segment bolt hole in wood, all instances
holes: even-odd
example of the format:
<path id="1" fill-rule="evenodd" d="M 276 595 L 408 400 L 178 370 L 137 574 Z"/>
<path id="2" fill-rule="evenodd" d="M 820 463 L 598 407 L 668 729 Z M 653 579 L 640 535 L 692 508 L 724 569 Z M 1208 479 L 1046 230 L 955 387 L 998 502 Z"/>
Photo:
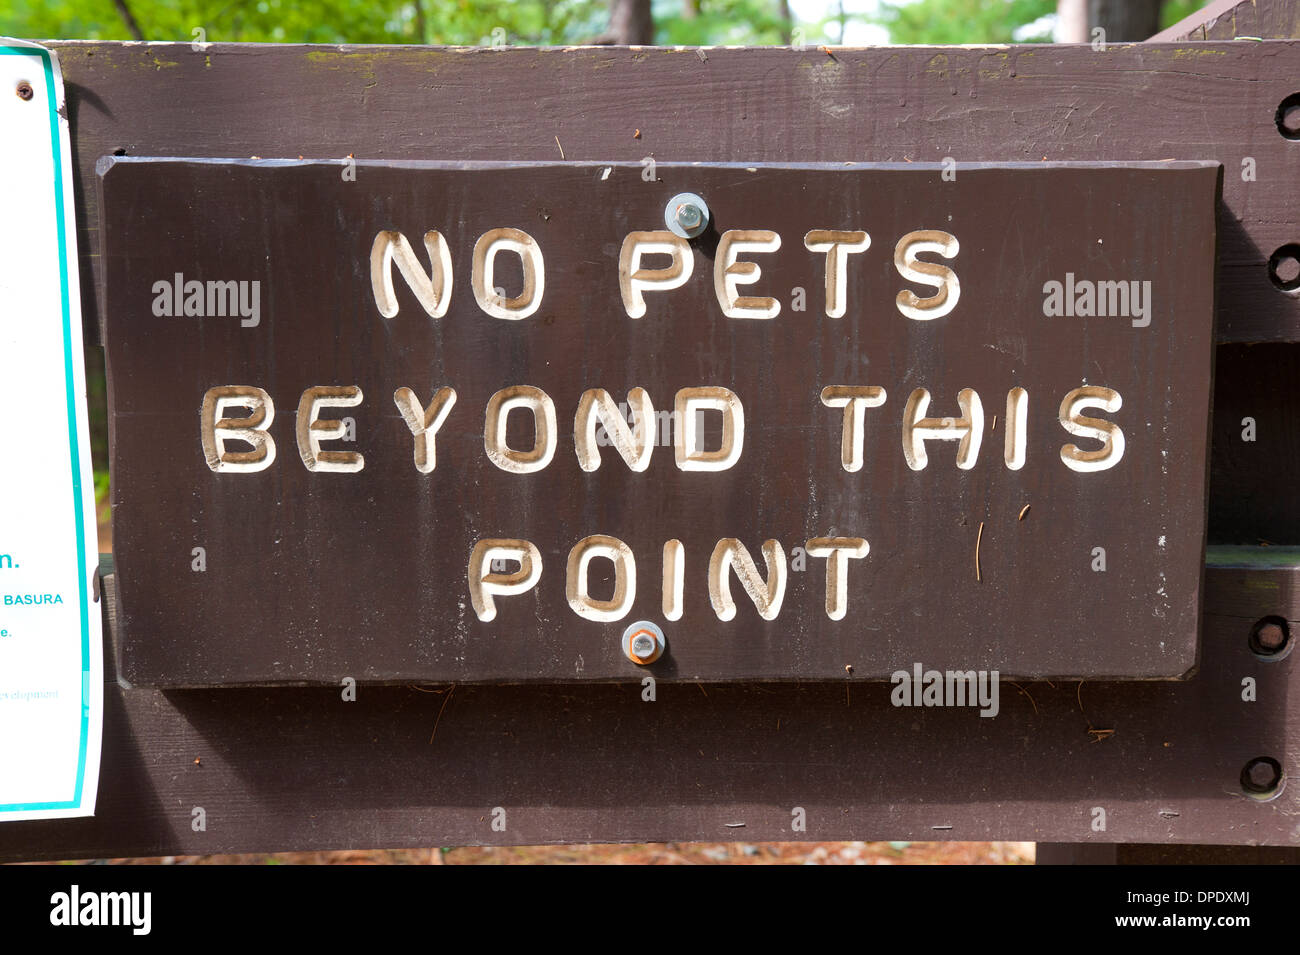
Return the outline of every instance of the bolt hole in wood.
<path id="1" fill-rule="evenodd" d="M 1300 244 L 1290 243 L 1278 248 L 1269 259 L 1268 270 L 1270 281 L 1280 290 L 1290 292 L 1300 289 Z"/>
<path id="2" fill-rule="evenodd" d="M 1293 141 L 1300 140 L 1300 93 L 1293 93 L 1285 98 L 1279 105 L 1275 114 L 1275 123 L 1279 132 L 1283 137 Z"/>
<path id="3" fill-rule="evenodd" d="M 1248 638 L 1249 649 L 1254 655 L 1269 662 L 1275 662 L 1284 659 L 1291 651 L 1293 645 L 1287 620 L 1279 616 L 1268 615 L 1262 618 L 1253 625 Z"/>
<path id="4" fill-rule="evenodd" d="M 1263 801 L 1270 801 L 1277 798 L 1285 787 L 1286 779 L 1280 763 L 1271 757 L 1256 757 L 1247 762 L 1241 771 L 1240 782 L 1243 793 L 1251 798 Z"/>

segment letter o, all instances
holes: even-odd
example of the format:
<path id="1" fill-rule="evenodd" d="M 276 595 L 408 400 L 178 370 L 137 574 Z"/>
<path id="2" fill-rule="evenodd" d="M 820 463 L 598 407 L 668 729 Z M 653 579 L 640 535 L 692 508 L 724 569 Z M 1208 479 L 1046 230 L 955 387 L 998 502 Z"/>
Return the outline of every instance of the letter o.
<path id="1" fill-rule="evenodd" d="M 569 605 L 578 615 L 591 620 L 610 622 L 620 620 L 629 612 L 635 598 L 636 580 L 635 558 L 629 546 L 619 539 L 605 535 L 592 535 L 578 542 L 570 552 L 566 570 L 566 595 Z M 610 600 L 596 600 L 591 597 L 588 590 L 588 573 L 590 562 L 599 556 L 613 561 L 615 574 L 615 591 Z"/>
<path id="2" fill-rule="evenodd" d="M 510 228 L 498 228 L 483 234 L 476 243 L 473 253 L 471 283 L 476 300 L 485 313 L 494 317 L 511 320 L 523 319 L 535 313 L 540 305 L 543 296 L 545 275 L 543 257 L 539 246 L 531 236 L 521 230 Z M 500 251 L 510 251 L 519 255 L 523 269 L 523 288 L 519 296 L 507 298 L 497 293 L 495 285 L 495 257 Z"/>
<path id="3" fill-rule="evenodd" d="M 516 385 L 498 391 L 490 398 L 486 408 L 484 437 L 485 449 L 489 459 L 501 469 L 515 473 L 529 473 L 543 470 L 553 458 L 557 443 L 557 427 L 555 407 L 548 395 L 540 389 L 529 385 Z M 533 414 L 535 439 L 533 448 L 527 451 L 514 450 L 506 444 L 508 413 L 517 408 L 526 408 Z"/>

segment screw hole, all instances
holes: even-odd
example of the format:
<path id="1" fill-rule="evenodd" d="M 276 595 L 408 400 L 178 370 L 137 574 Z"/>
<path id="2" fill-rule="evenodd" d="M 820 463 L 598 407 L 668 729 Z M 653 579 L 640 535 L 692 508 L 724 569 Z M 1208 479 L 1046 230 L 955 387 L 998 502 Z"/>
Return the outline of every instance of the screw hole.
<path id="1" fill-rule="evenodd" d="M 1268 263 L 1268 276 L 1273 285 L 1280 290 L 1288 292 L 1300 289 L 1300 244 L 1290 243 L 1278 248 L 1271 256 Z"/>
<path id="2" fill-rule="evenodd" d="M 1259 801 L 1270 801 L 1281 794 L 1285 786 L 1286 779 L 1280 764 L 1277 760 L 1270 757 L 1257 757 L 1248 761 L 1241 771 L 1240 780 L 1241 788 L 1244 794 Z"/>
<path id="3" fill-rule="evenodd" d="M 1282 100 L 1275 113 L 1275 123 L 1279 132 L 1284 138 L 1294 141 L 1300 140 L 1300 93 L 1293 93 Z"/>
<path id="4" fill-rule="evenodd" d="M 127 156 L 127 151 L 125 147 L 118 147 L 113 150 L 113 155 L 116 157 Z"/>
<path id="5" fill-rule="evenodd" d="M 1293 646 L 1288 621 L 1281 616 L 1269 615 L 1260 619 L 1252 626 L 1248 639 L 1248 647 L 1253 654 L 1263 660 L 1273 662 L 1283 659 L 1289 654 Z"/>

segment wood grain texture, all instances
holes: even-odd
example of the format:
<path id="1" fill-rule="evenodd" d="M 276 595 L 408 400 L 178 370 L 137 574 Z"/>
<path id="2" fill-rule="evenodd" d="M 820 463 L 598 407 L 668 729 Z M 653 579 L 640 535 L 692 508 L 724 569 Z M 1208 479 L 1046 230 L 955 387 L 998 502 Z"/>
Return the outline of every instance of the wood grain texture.
<path id="1" fill-rule="evenodd" d="M 1247 650 L 1248 617 L 1275 613 L 1300 622 L 1300 570 L 1259 571 L 1253 602 L 1208 607 L 1201 675 L 1186 683 L 1003 685 L 1000 715 L 986 720 L 970 710 L 893 708 L 885 684 L 661 685 L 655 703 L 642 702 L 639 681 L 575 687 L 457 687 L 448 702 L 445 687 L 360 687 L 356 702 L 344 703 L 337 687 L 185 691 L 123 690 L 109 675 L 99 807 L 93 819 L 9 823 L 0 828 L 0 858 L 11 860 L 304 849 L 610 841 L 860 839 L 1187 843 L 1296 846 L 1300 788 L 1292 784 L 1273 802 L 1257 802 L 1240 794 L 1240 769 L 1253 757 L 1272 756 L 1290 770 L 1296 766 L 1300 682 L 1289 678 L 1300 657 L 1263 664 Z M 1258 702 L 1241 701 L 1242 678 L 1257 679 Z M 806 810 L 807 832 L 791 832 L 794 806 Z M 1093 807 L 1106 809 L 1106 832 L 1092 831 Z M 206 810 L 206 831 L 191 829 L 194 806 Z M 495 807 L 506 810 L 504 833 L 490 828 Z M 1221 594 L 1220 571 L 1209 570 L 1209 594 Z"/>
<path id="2" fill-rule="evenodd" d="M 1278 104 L 1298 88 L 1300 45 L 1292 41 L 1111 45 L 1102 53 L 1078 46 L 808 50 L 460 49 L 212 45 L 197 53 L 187 44 L 134 44 L 58 41 L 72 124 L 83 285 L 95 288 L 100 218 L 93 185 L 95 161 L 120 149 L 127 155 L 175 156 L 475 160 L 558 160 L 561 147 L 569 160 L 714 162 L 873 161 L 985 161 L 1192 159 L 1220 161 L 1226 168 L 1220 235 L 1218 336 L 1234 342 L 1300 339 L 1300 300 L 1272 287 L 1264 266 L 1275 248 L 1294 241 L 1300 152 L 1273 125 Z M 89 336 L 98 341 L 93 296 L 85 295 Z M 1254 158 L 1258 178 L 1244 182 L 1240 173 L 1244 157 Z"/>
<path id="3" fill-rule="evenodd" d="M 1149 42 L 1176 42 L 1186 40 L 1221 41 L 1239 38 L 1284 39 L 1300 36 L 1300 7 L 1291 0 L 1214 0 L 1184 19 L 1151 37 Z"/>

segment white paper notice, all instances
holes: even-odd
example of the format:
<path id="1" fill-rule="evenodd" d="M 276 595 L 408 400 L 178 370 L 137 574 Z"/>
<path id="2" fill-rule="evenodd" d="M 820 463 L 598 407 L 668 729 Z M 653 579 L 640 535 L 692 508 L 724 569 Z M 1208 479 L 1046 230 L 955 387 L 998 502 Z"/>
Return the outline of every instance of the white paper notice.
<path id="1" fill-rule="evenodd" d="M 6 184 L 0 201 L 0 394 L 4 395 L 0 434 L 0 820 L 93 815 L 100 759 L 103 693 L 100 611 L 91 591 L 97 563 L 96 529 L 88 439 L 68 123 L 59 66 L 54 54 L 36 45 L 0 38 L 0 182 Z"/>

